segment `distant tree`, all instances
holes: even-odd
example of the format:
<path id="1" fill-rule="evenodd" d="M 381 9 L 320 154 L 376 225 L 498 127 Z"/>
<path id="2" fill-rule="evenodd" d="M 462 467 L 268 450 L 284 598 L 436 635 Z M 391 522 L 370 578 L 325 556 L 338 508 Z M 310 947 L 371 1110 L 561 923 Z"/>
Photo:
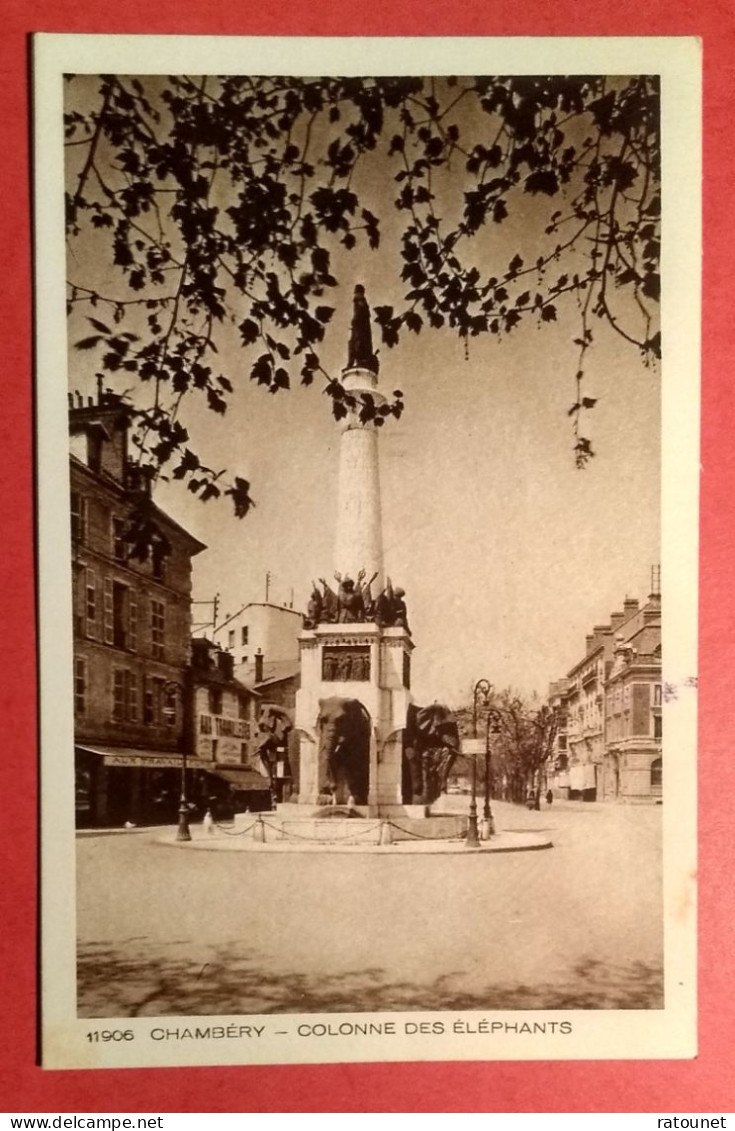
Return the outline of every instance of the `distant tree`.
<path id="1" fill-rule="evenodd" d="M 539 706 L 536 698 L 527 699 L 510 689 L 494 691 L 478 712 L 478 734 L 488 739 L 492 760 L 494 784 L 497 791 L 500 785 L 498 776 L 505 781 L 508 799 L 522 803 L 532 788 L 538 793 L 542 772 L 553 752 L 558 723 L 555 713 L 546 704 Z M 472 707 L 464 707 L 457 712 L 461 737 L 472 737 Z M 484 783 L 484 760 L 477 758 L 477 780 Z"/>
<path id="2" fill-rule="evenodd" d="M 320 351 L 334 309 L 327 297 L 338 284 L 334 252 L 379 247 L 387 223 L 399 225 L 400 275 L 389 287 L 401 301 L 377 305 L 373 313 L 384 345 L 392 348 L 406 332 L 448 328 L 465 340 L 484 333 L 501 336 L 527 324 L 553 323 L 564 306 L 575 312 L 578 329 L 573 339 L 575 399 L 570 407 L 576 463 L 582 467 L 594 453 L 581 421 L 596 400 L 584 394 L 585 367 L 599 321 L 607 324 L 649 364 L 661 354 L 655 309 L 659 298 L 660 153 L 658 80 L 652 76 L 424 78 L 103 77 L 70 79 L 65 117 L 68 181 L 69 311 L 85 313 L 91 331 L 75 341 L 77 350 L 96 351 L 98 373 L 119 393 L 143 383 L 152 391 L 147 403 L 132 395 L 139 464 L 170 473 L 201 499 L 229 495 L 240 517 L 252 506 L 249 482 L 203 466 L 190 443 L 182 412 L 191 399 L 223 415 L 239 379 L 218 360 L 218 326 L 232 319 L 249 357 L 249 377 L 273 394 L 320 379 L 339 419 L 351 404 L 337 374 L 327 372 Z M 520 217 L 532 227 L 532 250 L 508 254 L 492 234 Z M 367 206 L 360 177 L 369 162 L 380 163 L 386 213 Z M 399 390 L 382 408 L 365 398 L 359 406 L 364 420 L 400 415 L 404 403 Z"/>

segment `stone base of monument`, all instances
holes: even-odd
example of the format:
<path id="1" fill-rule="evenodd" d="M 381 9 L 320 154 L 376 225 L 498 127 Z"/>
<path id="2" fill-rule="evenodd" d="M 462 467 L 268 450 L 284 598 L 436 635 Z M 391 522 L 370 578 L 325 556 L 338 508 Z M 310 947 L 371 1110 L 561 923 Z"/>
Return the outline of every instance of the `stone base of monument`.
<path id="1" fill-rule="evenodd" d="M 372 815 L 368 806 L 324 806 L 311 808 L 302 804 L 283 803 L 277 806 L 276 811 L 260 814 L 264 843 L 287 840 L 297 843 L 371 844 L 384 842 L 389 834 L 391 842 L 406 840 L 451 840 L 465 837 L 469 820 L 463 814 L 427 814 L 424 806 L 400 805 L 389 806 L 377 816 Z M 235 829 L 250 826 L 255 816 L 251 814 L 241 814 L 236 818 Z M 384 827 L 387 823 L 389 830 L 388 835 Z"/>

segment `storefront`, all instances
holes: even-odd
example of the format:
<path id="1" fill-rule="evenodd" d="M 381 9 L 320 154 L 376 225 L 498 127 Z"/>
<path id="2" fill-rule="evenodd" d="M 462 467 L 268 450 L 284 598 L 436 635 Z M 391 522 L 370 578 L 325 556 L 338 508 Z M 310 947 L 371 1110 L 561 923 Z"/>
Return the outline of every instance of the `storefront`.
<path id="1" fill-rule="evenodd" d="M 594 801 L 597 797 L 597 768 L 595 763 L 587 762 L 579 764 L 574 764 L 569 767 L 569 799 L 576 800 Z"/>
<path id="2" fill-rule="evenodd" d="M 184 759 L 180 753 L 96 746 L 76 746 L 75 767 L 76 771 L 75 792 L 76 823 L 78 827 L 118 827 L 126 825 L 163 825 L 176 823 L 181 800 Z M 186 761 L 185 791 L 191 819 L 199 820 L 209 808 L 221 820 L 241 811 L 271 808 L 271 796 L 268 779 L 243 765 L 224 765 L 188 757 Z"/>

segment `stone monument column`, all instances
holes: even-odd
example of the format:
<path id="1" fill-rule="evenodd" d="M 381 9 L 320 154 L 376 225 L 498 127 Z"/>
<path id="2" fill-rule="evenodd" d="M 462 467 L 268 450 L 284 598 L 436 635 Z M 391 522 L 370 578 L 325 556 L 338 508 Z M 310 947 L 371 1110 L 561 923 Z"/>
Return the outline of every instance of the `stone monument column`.
<path id="1" fill-rule="evenodd" d="M 360 413 L 368 396 L 377 408 L 386 402 L 378 388 L 378 362 L 372 347 L 370 312 L 362 286 L 355 286 L 353 318 L 342 385 L 355 402 L 342 422 L 334 567 L 338 577 L 335 593 L 325 578 L 323 598 L 317 590 L 313 613 L 300 637 L 301 686 L 296 697 L 295 725 L 300 734 L 300 762 L 299 805 L 313 807 L 324 797 L 326 740 L 320 744 L 319 723 L 333 744 L 339 736 L 340 748 L 348 754 L 359 748 L 367 770 L 368 793 L 355 801 L 366 816 L 402 814 L 402 734 L 410 701 L 410 661 L 413 645 L 400 589 L 388 588 L 384 577 L 378 443 L 380 429 L 371 421 L 360 421 Z M 348 728 L 347 713 L 353 719 L 355 700 L 364 716 L 366 730 L 357 736 Z"/>
<path id="2" fill-rule="evenodd" d="M 353 320 L 348 350 L 348 362 L 341 379 L 345 390 L 356 402 L 343 422 L 340 444 L 337 520 L 334 566 L 337 572 L 354 580 L 359 570 L 364 569 L 368 578 L 377 573 L 373 586 L 373 593 L 379 592 L 383 584 L 383 549 L 378 447 L 378 429 L 373 421 L 361 422 L 359 418 L 364 398 L 369 396 L 377 407 L 386 402 L 378 387 L 378 363 L 372 348 L 370 314 L 362 285 L 355 288 Z"/>
<path id="3" fill-rule="evenodd" d="M 372 591 L 377 593 L 383 586 L 383 559 L 381 509 L 377 430 L 373 422 L 360 423 L 357 410 L 352 410 L 343 425 L 340 443 L 337 518 L 334 563 L 335 570 L 344 576 L 349 576 L 354 580 L 359 570 L 364 569 L 369 578 L 377 572 Z M 377 377 L 364 368 L 346 370 L 343 375 L 343 386 L 360 401 L 361 394 L 369 392 L 379 404 L 384 400 L 376 391 Z"/>

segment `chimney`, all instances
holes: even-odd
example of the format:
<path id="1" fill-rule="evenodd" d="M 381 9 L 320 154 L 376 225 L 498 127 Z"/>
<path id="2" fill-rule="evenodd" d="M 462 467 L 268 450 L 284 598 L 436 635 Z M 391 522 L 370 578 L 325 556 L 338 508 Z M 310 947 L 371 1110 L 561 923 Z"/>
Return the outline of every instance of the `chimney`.
<path id="1" fill-rule="evenodd" d="M 595 639 L 593 634 L 589 634 L 585 636 L 586 644 L 586 654 L 589 655 L 593 651 L 594 647 L 594 639 Z"/>
<path id="2" fill-rule="evenodd" d="M 661 615 L 661 599 L 660 594 L 654 592 L 650 594 L 649 600 L 643 609 L 644 623 L 660 621 Z"/>
<path id="3" fill-rule="evenodd" d="M 593 629 L 595 647 L 597 647 L 603 643 L 605 636 L 610 635 L 611 631 L 611 625 L 595 625 Z"/>
<path id="4" fill-rule="evenodd" d="M 259 647 L 255 654 L 255 683 L 257 684 L 263 681 L 263 669 L 264 657 L 261 649 Z"/>
<path id="5" fill-rule="evenodd" d="M 69 409 L 73 409 L 74 407 L 74 400 L 73 393 L 68 393 L 67 395 L 68 401 L 68 405 Z"/>
<path id="6" fill-rule="evenodd" d="M 639 603 L 638 599 L 625 597 L 623 608 L 625 621 L 629 619 L 638 613 L 639 609 Z"/>
<path id="7" fill-rule="evenodd" d="M 611 630 L 615 635 L 625 619 L 625 616 L 623 612 L 618 611 L 611 614 L 610 620 L 611 624 Z"/>
<path id="8" fill-rule="evenodd" d="M 234 658 L 230 653 L 223 651 L 219 651 L 217 655 L 217 664 L 220 672 L 226 679 L 231 680 L 234 678 Z"/>

